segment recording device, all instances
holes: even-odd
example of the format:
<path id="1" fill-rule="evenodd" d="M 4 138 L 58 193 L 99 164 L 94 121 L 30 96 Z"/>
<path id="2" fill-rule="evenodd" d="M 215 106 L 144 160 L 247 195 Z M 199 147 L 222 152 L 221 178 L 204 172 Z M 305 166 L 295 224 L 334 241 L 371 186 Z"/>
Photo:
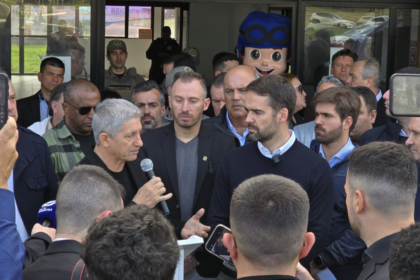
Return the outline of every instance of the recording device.
<path id="1" fill-rule="evenodd" d="M 205 248 L 208 252 L 222 260 L 229 265 L 234 268 L 234 265 L 229 253 L 226 247 L 224 246 L 223 241 L 223 237 L 225 233 L 232 233 L 230 229 L 227 227 L 223 225 L 219 224 L 215 228 L 212 233 L 205 245 Z"/>
<path id="2" fill-rule="evenodd" d="M 141 168 L 146 174 L 149 180 L 156 177 L 153 171 L 153 163 L 150 159 L 146 158 L 147 159 L 143 159 L 140 164 Z M 168 209 L 166 201 L 161 201 L 160 204 L 162 211 L 165 216 L 169 215 L 170 213 L 169 209 Z"/>
<path id="3" fill-rule="evenodd" d="M 8 119 L 8 105 L 9 87 L 8 80 L 9 82 L 7 75 L 5 74 L 0 73 L 0 128 L 1 130 L 6 123 Z"/>
<path id="4" fill-rule="evenodd" d="M 389 109 L 391 114 L 395 116 L 420 117 L 420 74 L 395 74 L 391 76 L 390 83 L 390 100 Z"/>
<path id="5" fill-rule="evenodd" d="M 46 202 L 46 203 L 42 205 L 38 213 L 37 217 L 38 223 L 45 227 L 55 228 L 57 227 L 56 218 L 56 199 L 52 201 Z"/>

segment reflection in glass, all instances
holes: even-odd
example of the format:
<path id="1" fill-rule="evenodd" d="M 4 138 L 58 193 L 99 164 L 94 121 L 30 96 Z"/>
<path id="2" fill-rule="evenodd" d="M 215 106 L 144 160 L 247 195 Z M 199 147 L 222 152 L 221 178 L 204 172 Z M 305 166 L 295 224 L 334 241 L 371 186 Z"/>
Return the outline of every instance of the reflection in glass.
<path id="1" fill-rule="evenodd" d="M 391 78 L 391 88 L 390 92 L 391 96 L 391 112 L 395 115 L 420 115 L 420 75 L 411 75 L 397 74 Z"/>
<path id="2" fill-rule="evenodd" d="M 125 6 L 106 6 L 105 13 L 106 13 L 105 22 L 105 36 L 108 37 L 125 37 Z"/>
<path id="3" fill-rule="evenodd" d="M 420 45 L 419 31 L 420 31 L 420 9 L 398 9 L 397 12 L 397 31 L 396 35 L 395 66 L 394 71 L 398 70 L 405 67 L 419 67 L 420 65 L 419 57 Z"/>
<path id="4" fill-rule="evenodd" d="M 177 32 L 176 31 L 176 12 L 174 8 L 172 9 L 164 9 L 164 26 L 169 26 L 171 29 L 171 38 L 176 39 L 174 40 L 178 39 L 176 37 Z"/>
<path id="5" fill-rule="evenodd" d="M 151 20 L 152 16 L 151 7 L 146 7 L 130 6 L 129 9 L 129 38 L 138 38 L 139 35 L 138 30 L 141 29 L 151 29 Z"/>

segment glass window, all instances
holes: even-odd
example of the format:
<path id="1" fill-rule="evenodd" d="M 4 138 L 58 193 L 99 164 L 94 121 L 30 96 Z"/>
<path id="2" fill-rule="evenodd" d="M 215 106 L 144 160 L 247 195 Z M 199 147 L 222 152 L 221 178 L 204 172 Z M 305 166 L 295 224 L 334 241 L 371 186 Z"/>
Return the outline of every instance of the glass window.
<path id="1" fill-rule="evenodd" d="M 381 65 L 381 89 L 385 90 L 386 80 L 387 50 L 388 42 L 388 33 L 389 9 L 362 8 L 326 7 L 306 7 L 305 16 L 305 49 L 303 81 L 308 90 L 315 89 L 318 83 L 322 77 L 331 73 L 331 59 L 334 54 L 341 49 L 347 48 L 357 53 L 359 58 L 375 58 Z"/>
<path id="2" fill-rule="evenodd" d="M 397 27 L 396 40 L 395 63 L 394 72 L 402 68 L 411 66 L 414 67 L 420 67 L 420 62 L 419 58 L 420 52 L 420 37 L 419 39 L 420 31 L 420 9 L 399 9 L 397 12 Z"/>
<path id="3" fill-rule="evenodd" d="M 125 37 L 125 6 L 106 6 L 105 13 L 106 11 L 105 24 L 105 36 L 108 37 Z"/>
<path id="4" fill-rule="evenodd" d="M 129 9 L 129 38 L 138 38 L 139 35 L 138 30 L 141 29 L 151 29 L 152 10 L 151 7 L 130 6 Z"/>
<path id="5" fill-rule="evenodd" d="M 175 39 L 176 41 L 176 33 L 177 35 L 176 28 L 177 24 L 176 23 L 176 12 L 175 8 L 170 8 L 172 9 L 164 9 L 164 25 L 162 26 L 169 26 L 171 29 L 171 38 Z"/>

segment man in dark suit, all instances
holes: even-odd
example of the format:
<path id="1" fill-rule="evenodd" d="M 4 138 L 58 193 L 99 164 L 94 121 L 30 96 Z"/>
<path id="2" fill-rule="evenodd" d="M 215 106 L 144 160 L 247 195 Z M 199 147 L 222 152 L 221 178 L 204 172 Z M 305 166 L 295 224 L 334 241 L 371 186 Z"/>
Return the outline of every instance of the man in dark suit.
<path id="1" fill-rule="evenodd" d="M 54 169 L 49 150 L 46 141 L 41 137 L 29 130 L 25 128 L 18 126 L 19 138 L 16 146 L 19 156 L 14 167 L 13 172 L 8 181 L 8 188 L 14 193 L 17 207 L 16 220 L 17 228 L 22 240 L 25 241 L 29 236 L 33 227 L 37 222 L 37 213 L 42 204 L 48 201 L 55 199 L 58 189 L 56 179 L 54 175 Z M 10 82 L 9 84 L 8 115 L 18 121 L 18 112 L 16 106 L 15 92 Z"/>
<path id="2" fill-rule="evenodd" d="M 63 62 L 57 58 L 53 57 L 45 58 L 41 63 L 40 70 L 38 74 L 38 79 L 41 84 L 41 89 L 35 94 L 17 101 L 17 108 L 20 117 L 17 123 L 26 128 L 36 122 L 42 121 L 48 117 L 48 103 L 53 89 L 59 84 L 63 83 L 65 67 Z"/>
<path id="3" fill-rule="evenodd" d="M 365 266 L 357 280 L 364 280 L 389 279 L 389 255 L 391 242 L 402 229 L 414 224 L 414 211 L 418 174 L 415 159 L 407 148 L 399 144 L 388 142 L 374 142 L 356 149 L 351 153 L 345 189 L 346 195 L 346 201 L 350 223 L 354 231 L 365 243 L 367 247 L 362 257 Z"/>
<path id="4" fill-rule="evenodd" d="M 27 280 L 36 279 L 67 280 L 71 279 L 73 270 L 76 264 L 80 259 L 79 253 L 81 248 L 81 242 L 86 237 L 88 229 L 94 221 L 100 220 L 123 208 L 123 204 L 122 199 L 125 193 L 123 187 L 101 168 L 87 165 L 75 167 L 66 175 L 60 187 L 57 197 L 57 206 L 56 210 L 57 228 L 56 238 L 42 257 L 23 271 L 23 279 Z"/>

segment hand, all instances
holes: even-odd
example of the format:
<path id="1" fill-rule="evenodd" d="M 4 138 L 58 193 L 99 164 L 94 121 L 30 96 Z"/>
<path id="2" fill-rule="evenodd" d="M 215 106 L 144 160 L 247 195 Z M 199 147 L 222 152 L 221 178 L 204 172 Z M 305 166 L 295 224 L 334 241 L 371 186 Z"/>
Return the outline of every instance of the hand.
<path id="1" fill-rule="evenodd" d="M 18 132 L 16 123 L 15 118 L 9 117 L 5 125 L 0 131 L 0 145 L 1 149 L 0 164 L 0 188 L 8 189 L 7 183 L 16 161 L 18 157 L 18 154 L 16 150 L 16 145 L 18 138 Z"/>
<path id="2" fill-rule="evenodd" d="M 42 232 L 50 236 L 51 240 L 54 240 L 55 238 L 56 233 L 56 229 L 52 228 L 45 227 L 38 223 L 36 223 L 33 228 L 31 234 L 32 235 L 36 234 L 37 233 Z"/>
<path id="3" fill-rule="evenodd" d="M 188 239 L 190 236 L 195 235 L 205 238 L 208 237 L 208 231 L 209 233 L 211 228 L 200 223 L 200 219 L 204 214 L 205 210 L 202 208 L 193 216 L 187 221 L 184 227 L 181 232 L 181 237 L 184 239 Z"/>
<path id="4" fill-rule="evenodd" d="M 189 273 L 195 269 L 199 264 L 195 258 L 190 255 L 188 255 L 184 260 L 184 275 Z"/>
<path id="5" fill-rule="evenodd" d="M 315 266 L 313 260 L 310 264 L 310 272 L 312 276 L 313 277 L 317 279 L 318 278 L 317 275 L 321 270 Z"/>
<path id="6" fill-rule="evenodd" d="M 314 280 L 311 276 L 311 275 L 308 270 L 305 269 L 298 261 L 296 272 L 296 278 L 298 278 L 300 280 Z"/>
<path id="7" fill-rule="evenodd" d="M 144 204 L 151 208 L 155 207 L 160 201 L 164 201 L 170 199 L 173 195 L 170 193 L 166 195 L 160 196 L 166 192 L 164 185 L 159 177 L 153 178 L 139 189 L 133 200 L 137 204 Z"/>

